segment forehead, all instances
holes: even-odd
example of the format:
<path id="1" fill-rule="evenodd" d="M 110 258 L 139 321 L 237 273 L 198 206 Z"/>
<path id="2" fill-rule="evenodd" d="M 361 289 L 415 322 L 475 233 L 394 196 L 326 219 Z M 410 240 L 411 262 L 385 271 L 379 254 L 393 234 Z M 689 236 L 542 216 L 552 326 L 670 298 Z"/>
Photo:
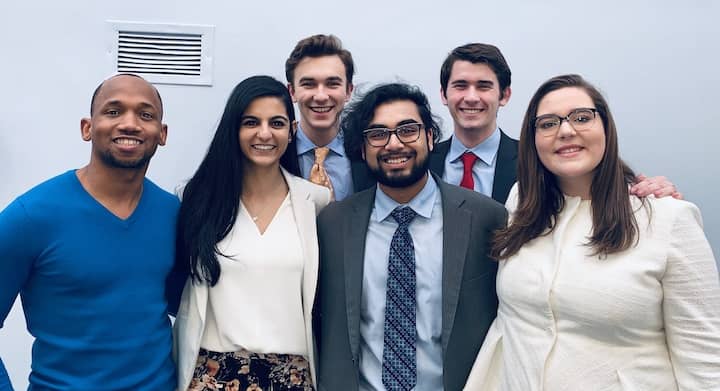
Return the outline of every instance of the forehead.
<path id="1" fill-rule="evenodd" d="M 392 127 L 396 126 L 399 122 L 407 120 L 413 120 L 417 122 L 422 122 L 417 105 L 413 102 L 409 100 L 400 100 L 383 103 L 374 110 L 374 114 L 371 123 Z"/>
<path id="2" fill-rule="evenodd" d="M 303 78 L 308 79 L 323 80 L 328 78 L 335 77 L 345 80 L 346 69 L 341 59 L 336 55 L 328 55 L 330 56 L 310 57 L 305 57 L 299 62 L 294 71 L 295 82 Z"/>
<path id="3" fill-rule="evenodd" d="M 490 66 L 485 63 L 474 63 L 463 60 L 454 61 L 449 78 L 451 82 L 455 80 L 464 80 L 469 82 L 482 81 L 491 81 L 497 84 L 498 80 L 496 74 Z"/>
<path id="4" fill-rule="evenodd" d="M 247 107 L 242 115 L 249 116 L 247 115 L 258 116 L 268 116 L 266 117 L 280 116 L 287 117 L 287 110 L 285 105 L 279 97 L 267 96 L 265 97 L 260 97 L 253 100 Z"/>
<path id="5" fill-rule="evenodd" d="M 537 115 L 552 114 L 556 114 L 561 116 L 565 116 L 571 111 L 577 108 L 594 108 L 595 106 L 591 98 L 584 89 L 577 87 L 565 87 L 551 92 L 545 95 L 540 101 L 538 106 Z"/>
<path id="6" fill-rule="evenodd" d="M 146 81 L 140 78 L 131 76 L 116 76 L 104 82 L 99 91 L 96 98 L 96 105 L 102 105 L 107 102 L 111 101 L 142 103 L 148 104 L 159 109 L 161 105 L 158 96 L 158 94 L 154 87 Z"/>

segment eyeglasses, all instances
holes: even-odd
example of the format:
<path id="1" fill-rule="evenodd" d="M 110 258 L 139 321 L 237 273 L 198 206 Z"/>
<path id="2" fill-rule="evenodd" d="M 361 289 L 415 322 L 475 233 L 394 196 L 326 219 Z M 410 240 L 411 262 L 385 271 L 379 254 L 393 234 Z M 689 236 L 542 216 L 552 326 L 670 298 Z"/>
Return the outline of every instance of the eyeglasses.
<path id="1" fill-rule="evenodd" d="M 577 131 L 584 131 L 589 130 L 592 126 L 596 117 L 597 109 L 593 108 L 577 108 L 564 117 L 553 114 L 547 114 L 535 118 L 535 129 L 537 134 L 548 137 L 556 135 L 561 126 L 562 121 L 566 121 Z"/>
<path id="2" fill-rule="evenodd" d="M 389 142 L 390 138 L 393 133 L 397 136 L 398 140 L 404 144 L 413 143 L 419 139 L 421 129 L 423 125 L 419 123 L 407 123 L 399 126 L 393 129 L 387 128 L 373 128 L 363 131 L 363 135 L 370 145 L 376 147 L 385 147 Z"/>

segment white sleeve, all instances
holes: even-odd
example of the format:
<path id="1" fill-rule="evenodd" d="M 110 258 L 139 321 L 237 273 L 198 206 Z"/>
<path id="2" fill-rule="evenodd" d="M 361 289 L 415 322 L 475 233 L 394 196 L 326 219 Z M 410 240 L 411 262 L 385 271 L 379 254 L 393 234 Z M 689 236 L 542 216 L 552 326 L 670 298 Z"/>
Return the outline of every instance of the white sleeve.
<path id="1" fill-rule="evenodd" d="M 687 202 L 683 202 L 676 214 L 671 234 L 666 270 L 662 281 L 664 297 L 663 304 L 664 321 L 667 341 L 674 373 L 680 390 L 720 390 L 720 284 L 717 267 L 712 251 L 703 231 L 700 213 L 696 206 Z"/>

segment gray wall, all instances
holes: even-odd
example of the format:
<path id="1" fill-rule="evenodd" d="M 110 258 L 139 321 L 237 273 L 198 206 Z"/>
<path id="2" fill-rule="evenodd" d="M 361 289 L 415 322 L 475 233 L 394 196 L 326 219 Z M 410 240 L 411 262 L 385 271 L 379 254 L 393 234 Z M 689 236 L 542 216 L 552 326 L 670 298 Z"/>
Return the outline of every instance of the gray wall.
<path id="1" fill-rule="evenodd" d="M 561 73 L 581 73 L 605 92 L 619 126 L 622 156 L 640 173 L 668 176 L 703 212 L 706 233 L 716 253 L 720 245 L 720 209 L 713 201 L 719 190 L 712 168 L 720 166 L 720 113 L 718 109 L 720 28 L 720 3 L 713 1 L 605 1 L 586 6 L 569 0 L 499 2 L 409 1 L 367 1 L 345 6 L 339 2 L 277 1 L 236 2 L 222 1 L 149 1 L 128 0 L 121 3 L 5 1 L 0 12 L 0 87 L 0 209 L 32 185 L 63 171 L 87 163 L 90 147 L 80 139 L 79 119 L 88 114 L 90 94 L 99 81 L 110 74 L 106 20 L 116 20 L 215 25 L 215 78 L 213 87 L 159 86 L 166 105 L 166 121 L 170 126 L 168 144 L 155 156 L 148 175 L 169 191 L 190 176 L 202 157 L 229 91 L 241 79 L 258 73 L 283 78 L 283 63 L 297 39 L 319 32 L 337 34 L 353 53 L 357 64 L 356 85 L 401 79 L 424 87 L 436 112 L 445 118 L 445 132 L 451 132 L 449 115 L 439 100 L 439 66 L 450 48 L 472 41 L 494 43 L 502 49 L 513 71 L 513 99 L 499 114 L 499 126 L 516 137 L 528 99 L 542 81 Z M 31 344 L 18 302 L 0 333 L 0 351 L 17 389 L 26 389 Z"/>

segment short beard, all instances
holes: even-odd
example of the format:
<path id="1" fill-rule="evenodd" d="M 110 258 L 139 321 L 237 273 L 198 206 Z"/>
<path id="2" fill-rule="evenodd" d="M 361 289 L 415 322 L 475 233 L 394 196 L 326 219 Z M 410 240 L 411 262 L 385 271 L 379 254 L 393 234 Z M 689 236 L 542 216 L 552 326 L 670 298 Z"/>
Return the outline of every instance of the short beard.
<path id="1" fill-rule="evenodd" d="M 429 168 L 429 153 L 426 155 L 424 160 L 419 162 L 413 166 L 409 174 L 404 176 L 399 176 L 389 177 L 380 167 L 380 160 L 378 156 L 378 165 L 376 169 L 368 165 L 369 170 L 377 180 L 377 182 L 390 188 L 403 188 L 411 186 L 421 180 L 426 174 Z"/>
<path id="2" fill-rule="evenodd" d="M 154 151 L 148 153 L 137 159 L 133 160 L 123 160 L 117 159 L 110 151 L 105 151 L 100 154 L 100 157 L 103 162 L 110 167 L 124 169 L 132 169 L 137 170 L 146 167 L 154 154 Z"/>

